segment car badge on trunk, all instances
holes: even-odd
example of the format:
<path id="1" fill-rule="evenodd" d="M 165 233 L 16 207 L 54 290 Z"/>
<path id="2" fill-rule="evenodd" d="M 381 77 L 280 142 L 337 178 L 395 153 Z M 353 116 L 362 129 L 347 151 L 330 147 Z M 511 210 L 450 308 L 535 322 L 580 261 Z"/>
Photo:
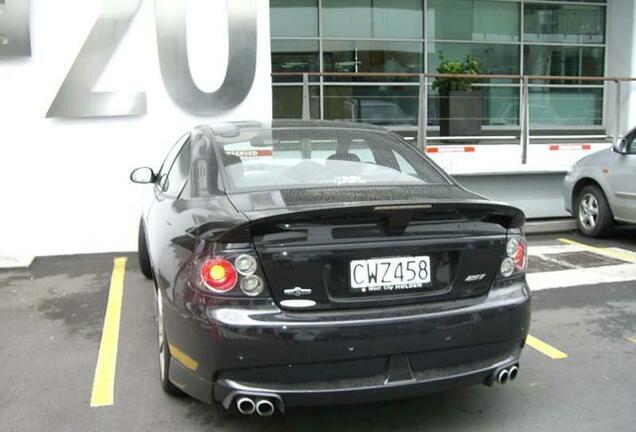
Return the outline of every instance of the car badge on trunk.
<path id="1" fill-rule="evenodd" d="M 468 282 L 472 282 L 479 281 L 483 280 L 486 276 L 486 274 L 474 274 L 466 277 L 465 281 Z"/>
<path id="2" fill-rule="evenodd" d="M 295 287 L 293 288 L 284 290 L 284 294 L 287 295 L 291 296 L 300 297 L 305 295 L 309 295 L 313 292 L 312 291 L 311 289 L 304 289 L 300 287 Z"/>

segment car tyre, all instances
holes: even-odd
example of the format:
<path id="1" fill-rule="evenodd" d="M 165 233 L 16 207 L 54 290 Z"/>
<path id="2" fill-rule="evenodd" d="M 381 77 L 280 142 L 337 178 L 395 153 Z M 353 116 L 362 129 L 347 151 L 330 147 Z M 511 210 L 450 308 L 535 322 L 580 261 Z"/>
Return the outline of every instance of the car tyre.
<path id="1" fill-rule="evenodd" d="M 606 198 L 599 186 L 591 185 L 583 188 L 576 198 L 576 219 L 578 227 L 581 233 L 586 236 L 595 238 L 607 235 L 611 230 L 613 226 L 613 216 Z"/>
<path id="2" fill-rule="evenodd" d="M 158 331 L 159 367 L 160 380 L 163 390 L 170 395 L 179 397 L 183 396 L 183 392 L 169 380 L 169 373 L 171 358 L 168 341 L 164 330 L 163 309 L 163 303 L 161 289 L 156 289 L 156 308 L 155 308 Z"/>
<path id="3" fill-rule="evenodd" d="M 138 235 L 138 256 L 140 268 L 142 273 L 146 278 L 151 279 L 153 277 L 151 264 L 147 247 L 147 243 L 144 223 L 142 218 L 140 221 Z"/>

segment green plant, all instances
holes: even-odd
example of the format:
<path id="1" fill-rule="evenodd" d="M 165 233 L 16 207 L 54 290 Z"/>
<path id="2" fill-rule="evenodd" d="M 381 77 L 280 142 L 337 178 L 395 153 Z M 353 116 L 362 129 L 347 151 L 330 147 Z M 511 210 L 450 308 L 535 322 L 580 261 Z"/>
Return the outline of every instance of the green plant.
<path id="1" fill-rule="evenodd" d="M 463 61 L 445 59 L 442 52 L 439 53 L 440 63 L 436 70 L 440 74 L 448 74 L 475 75 L 479 74 L 479 65 L 475 58 L 469 54 L 465 57 Z M 471 91 L 473 82 L 477 80 L 476 78 L 436 78 L 433 84 L 434 89 L 438 90 L 439 93 L 447 93 L 453 90 L 462 91 Z"/>

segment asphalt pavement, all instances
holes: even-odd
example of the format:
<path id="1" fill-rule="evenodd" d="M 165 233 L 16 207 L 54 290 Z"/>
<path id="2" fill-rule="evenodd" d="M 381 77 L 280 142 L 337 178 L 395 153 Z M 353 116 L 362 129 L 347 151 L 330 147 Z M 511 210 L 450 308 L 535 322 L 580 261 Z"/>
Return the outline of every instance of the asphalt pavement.
<path id="1" fill-rule="evenodd" d="M 133 253 L 37 258 L 28 269 L 0 271 L 0 431 L 305 431 L 529 431 L 544 430 L 573 431 L 636 431 L 636 271 L 636 230 L 624 228 L 606 240 L 593 241 L 573 233 L 529 237 L 530 265 L 528 278 L 533 288 L 532 342 L 523 351 L 519 378 L 504 386 L 481 386 L 418 398 L 380 403 L 291 409 L 285 414 L 268 418 L 244 417 L 186 398 L 174 398 L 163 393 L 158 382 L 157 338 L 153 311 L 153 285 L 142 276 Z M 113 374 L 112 404 L 91 408 L 91 397 L 96 381 L 96 365 L 102 342 L 109 299 L 112 295 L 114 259 L 127 258 L 122 269 L 123 281 L 120 316 Z"/>

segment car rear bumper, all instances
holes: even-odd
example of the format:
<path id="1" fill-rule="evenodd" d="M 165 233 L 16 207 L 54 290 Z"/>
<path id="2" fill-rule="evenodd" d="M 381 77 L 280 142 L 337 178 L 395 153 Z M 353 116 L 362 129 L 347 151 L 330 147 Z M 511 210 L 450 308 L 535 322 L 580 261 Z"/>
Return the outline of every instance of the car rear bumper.
<path id="1" fill-rule="evenodd" d="M 524 280 L 507 286 L 493 289 L 486 297 L 439 304 L 371 311 L 367 310 L 344 313 L 294 313 L 282 311 L 274 306 L 254 309 L 210 308 L 206 311 L 207 320 L 188 318 L 174 310 L 166 317 L 170 325 L 167 330 L 170 343 L 178 346 L 181 353 L 186 352 L 191 361 L 182 362 L 177 359 L 171 362 L 170 379 L 187 393 L 206 402 L 218 401 L 229 407 L 236 395 L 242 394 L 268 396 L 279 401 L 281 410 L 288 406 L 363 402 L 410 396 L 480 383 L 488 383 L 497 369 L 517 364 L 528 330 L 530 315 L 530 292 Z"/>
<path id="2" fill-rule="evenodd" d="M 494 381 L 495 371 L 519 364 L 520 347 L 516 346 L 509 356 L 489 361 L 469 362 L 461 365 L 433 368 L 427 371 L 413 371 L 409 366 L 409 355 L 388 356 L 385 369 L 380 374 L 373 376 L 330 381 L 319 380 L 295 383 L 255 383 L 223 378 L 213 384 L 214 400 L 221 402 L 225 408 L 229 408 L 237 396 L 254 396 L 268 397 L 278 401 L 279 410 L 283 411 L 285 407 L 345 404 L 369 402 L 409 397 L 479 384 L 488 384 Z M 341 367 L 336 362 L 328 366 L 335 368 Z"/>

